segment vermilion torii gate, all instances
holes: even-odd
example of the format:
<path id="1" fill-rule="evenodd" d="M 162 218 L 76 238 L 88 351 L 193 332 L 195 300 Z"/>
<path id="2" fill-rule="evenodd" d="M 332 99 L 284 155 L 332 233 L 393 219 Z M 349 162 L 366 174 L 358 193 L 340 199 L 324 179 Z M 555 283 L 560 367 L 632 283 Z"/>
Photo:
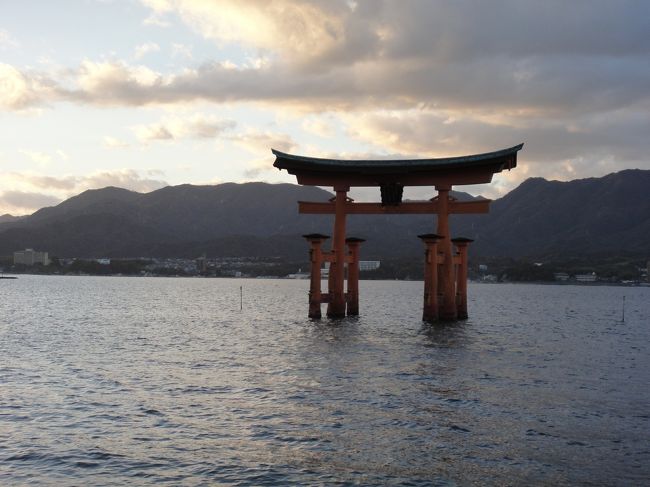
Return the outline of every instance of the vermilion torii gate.
<path id="1" fill-rule="evenodd" d="M 335 220 L 331 252 L 322 252 L 321 245 L 329 237 L 318 234 L 305 235 L 311 246 L 311 275 L 309 317 L 321 318 L 321 303 L 328 303 L 327 313 L 328 317 L 344 317 L 347 309 L 348 315 L 358 315 L 358 255 L 361 239 L 346 239 L 346 214 L 437 214 L 437 233 L 419 235 L 425 245 L 425 283 L 423 317 L 424 321 L 451 320 L 467 317 L 467 249 L 470 239 L 450 238 L 449 214 L 488 213 L 490 200 L 457 201 L 448 195 L 454 185 L 489 183 L 495 173 L 516 167 L 517 153 L 524 145 L 520 144 L 510 148 L 488 153 L 448 158 L 401 160 L 346 160 L 315 158 L 288 154 L 272 149 L 276 158 L 274 166 L 295 175 L 300 185 L 331 186 L 337 195 L 328 203 L 299 202 L 299 212 L 306 214 L 335 214 Z M 382 203 L 357 203 L 346 196 L 351 187 L 369 187 L 380 186 Z M 429 201 L 401 201 L 404 186 L 433 186 L 439 194 Z M 320 270 L 322 262 L 330 262 L 328 293 L 320 293 Z M 348 264 L 348 293 L 344 292 L 345 264 Z"/>

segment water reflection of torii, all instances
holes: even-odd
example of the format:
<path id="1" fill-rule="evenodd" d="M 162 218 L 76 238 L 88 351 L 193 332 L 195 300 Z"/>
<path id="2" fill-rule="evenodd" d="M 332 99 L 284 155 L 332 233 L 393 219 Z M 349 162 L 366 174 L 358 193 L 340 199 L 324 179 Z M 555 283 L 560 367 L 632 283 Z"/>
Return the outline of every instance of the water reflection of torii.
<path id="1" fill-rule="evenodd" d="M 517 153 L 524 145 L 520 145 L 489 153 L 447 158 L 402 160 L 346 160 L 315 158 L 288 154 L 272 149 L 276 158 L 274 166 L 295 175 L 300 185 L 331 186 L 337 195 L 328 203 L 299 202 L 299 212 L 306 214 L 335 214 L 335 220 L 331 252 L 322 252 L 321 245 L 328 236 L 317 234 L 304 235 L 311 243 L 311 279 L 309 303 L 309 317 L 321 318 L 321 303 L 328 303 L 327 313 L 328 317 L 342 317 L 347 315 L 358 315 L 358 255 L 361 239 L 346 238 L 346 214 L 437 214 L 437 233 L 419 235 L 425 245 L 425 283 L 423 317 L 424 321 L 451 320 L 467 317 L 467 247 L 471 240 L 463 238 L 450 238 L 449 214 L 488 213 L 490 200 L 457 201 L 449 197 L 449 191 L 456 185 L 489 183 L 495 173 L 516 167 Z M 382 203 L 357 203 L 346 196 L 351 187 L 369 187 L 380 186 Z M 401 202 L 404 186 L 434 186 L 438 195 L 429 201 Z M 330 262 L 328 293 L 320 293 L 320 270 L 322 262 Z M 344 292 L 345 264 L 348 264 L 348 293 Z"/>

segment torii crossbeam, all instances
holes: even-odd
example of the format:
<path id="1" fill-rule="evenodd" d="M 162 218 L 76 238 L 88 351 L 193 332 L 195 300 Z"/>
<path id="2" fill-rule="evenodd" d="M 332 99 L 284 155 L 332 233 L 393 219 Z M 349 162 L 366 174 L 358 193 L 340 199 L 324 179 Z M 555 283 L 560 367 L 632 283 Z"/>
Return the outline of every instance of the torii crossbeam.
<path id="1" fill-rule="evenodd" d="M 448 214 L 488 213 L 490 200 L 486 199 L 462 202 L 450 198 L 449 193 L 454 185 L 489 183 L 495 173 L 516 167 L 518 151 L 522 149 L 523 143 L 510 148 L 488 153 L 449 158 L 398 160 L 346 160 L 317 158 L 294 155 L 272 150 L 276 157 L 274 166 L 295 175 L 299 184 L 332 187 L 337 195 L 328 203 L 299 202 L 299 212 L 307 214 L 334 214 L 335 218 L 331 252 L 322 252 L 321 245 L 328 236 L 317 234 L 304 235 L 311 243 L 312 277 L 311 281 L 309 317 L 321 318 L 320 303 L 328 303 L 327 315 L 334 318 L 349 315 L 358 314 L 358 248 L 362 239 L 346 239 L 346 214 L 437 214 L 437 233 L 419 235 L 425 244 L 425 284 L 423 317 L 424 321 L 451 320 L 467 317 L 466 281 L 467 277 L 467 247 L 471 240 L 461 238 L 451 239 Z M 354 202 L 346 196 L 350 187 L 377 186 L 381 189 L 381 203 Z M 424 202 L 401 202 L 404 186 L 433 186 L 438 193 L 436 197 Z M 331 262 L 327 293 L 320 293 L 320 267 L 323 262 Z M 344 293 L 345 271 L 346 263 L 348 267 L 348 292 Z"/>

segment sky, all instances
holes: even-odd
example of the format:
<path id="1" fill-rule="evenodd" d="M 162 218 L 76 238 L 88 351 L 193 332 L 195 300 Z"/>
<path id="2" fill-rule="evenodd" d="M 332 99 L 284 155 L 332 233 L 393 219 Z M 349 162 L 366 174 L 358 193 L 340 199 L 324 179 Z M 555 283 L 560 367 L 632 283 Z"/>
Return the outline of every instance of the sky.
<path id="1" fill-rule="evenodd" d="M 455 188 L 497 199 L 531 176 L 562 180 L 601 176 L 627 168 L 650 169 L 650 1 L 542 0 L 56 0 L 0 1 L 0 214 L 26 215 L 86 190 L 113 185 L 145 193 L 167 185 L 257 181 L 295 182 L 293 177 L 274 168 L 271 148 L 307 156 L 349 158 L 400 158 L 443 157 L 489 152 L 525 142 L 514 170 L 496 175 L 491 185 Z M 433 188 L 409 188 L 406 197 L 427 198 L 434 196 Z M 378 200 L 378 188 L 353 192 L 357 200 Z"/>

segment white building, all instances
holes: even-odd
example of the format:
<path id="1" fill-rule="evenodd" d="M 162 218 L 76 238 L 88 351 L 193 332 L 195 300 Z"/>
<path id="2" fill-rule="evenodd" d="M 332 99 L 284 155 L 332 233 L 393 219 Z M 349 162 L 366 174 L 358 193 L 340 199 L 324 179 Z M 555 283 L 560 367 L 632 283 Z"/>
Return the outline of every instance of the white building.
<path id="1" fill-rule="evenodd" d="M 376 270 L 380 268 L 380 261 L 359 261 L 359 271 L 369 271 Z M 324 266 L 321 270 L 321 277 L 328 277 L 330 268 L 330 262 L 324 262 Z"/>
<path id="2" fill-rule="evenodd" d="M 597 280 L 597 276 L 595 272 L 592 273 L 586 274 L 577 274 L 576 273 L 575 278 L 577 282 L 594 282 Z"/>
<path id="3" fill-rule="evenodd" d="M 379 269 L 380 265 L 380 261 L 359 261 L 359 270 L 362 271 L 370 271 L 374 270 Z"/>
<path id="4" fill-rule="evenodd" d="M 569 275 L 568 273 L 564 272 L 557 272 L 553 274 L 556 281 L 568 281 L 570 276 Z"/>
<path id="5" fill-rule="evenodd" d="M 32 249 L 26 249 L 23 251 L 18 251 L 14 252 L 14 264 L 22 264 L 30 266 L 37 264 L 41 264 L 45 266 L 49 265 L 50 261 L 48 257 L 48 252 L 39 252 Z"/>

